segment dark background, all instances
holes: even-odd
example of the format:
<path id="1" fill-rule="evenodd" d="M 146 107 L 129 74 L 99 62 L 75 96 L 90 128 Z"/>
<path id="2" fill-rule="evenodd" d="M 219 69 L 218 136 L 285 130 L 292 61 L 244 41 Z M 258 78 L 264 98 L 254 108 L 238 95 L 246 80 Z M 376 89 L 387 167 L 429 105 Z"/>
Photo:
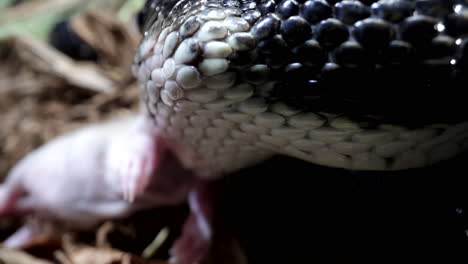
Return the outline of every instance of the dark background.
<path id="1" fill-rule="evenodd" d="M 394 172 L 363 172 L 317 166 L 309 163 L 281 156 L 276 157 L 256 167 L 242 171 L 227 178 L 222 185 L 221 206 L 223 223 L 234 232 L 245 249 L 251 263 L 402 263 L 468 263 L 468 238 L 465 232 L 468 223 L 467 188 L 468 184 L 466 164 L 468 160 L 468 154 L 431 167 Z"/>

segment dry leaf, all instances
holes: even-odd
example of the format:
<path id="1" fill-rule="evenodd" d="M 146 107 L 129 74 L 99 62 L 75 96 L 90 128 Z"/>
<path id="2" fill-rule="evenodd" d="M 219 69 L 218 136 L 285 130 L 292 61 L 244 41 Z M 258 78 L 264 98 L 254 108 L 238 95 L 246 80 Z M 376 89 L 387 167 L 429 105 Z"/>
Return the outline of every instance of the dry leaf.
<path id="1" fill-rule="evenodd" d="M 16 36 L 11 38 L 20 58 L 30 63 L 29 65 L 36 71 L 52 75 L 65 81 L 71 85 L 96 92 L 112 93 L 115 89 L 115 83 L 109 78 L 97 67 L 92 63 L 75 62 L 69 58 L 42 42 L 33 38 L 25 36 Z"/>
<path id="2" fill-rule="evenodd" d="M 84 245 L 76 244 L 70 244 L 65 249 L 65 253 L 67 257 L 72 263 L 79 264 L 83 263 L 90 264 L 131 264 L 168 264 L 163 261 L 150 260 L 146 260 L 140 257 L 136 256 L 130 254 L 119 250 L 108 248 L 100 248 L 92 247 Z"/>

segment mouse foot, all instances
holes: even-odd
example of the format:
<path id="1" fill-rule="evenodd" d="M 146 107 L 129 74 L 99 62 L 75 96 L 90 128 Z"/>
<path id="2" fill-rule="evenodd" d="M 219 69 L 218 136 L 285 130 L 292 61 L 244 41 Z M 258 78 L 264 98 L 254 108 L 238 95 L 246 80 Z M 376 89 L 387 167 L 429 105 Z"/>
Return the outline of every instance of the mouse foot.
<path id="1" fill-rule="evenodd" d="M 27 247 L 50 236 L 49 230 L 46 228 L 50 227 L 44 222 L 36 218 L 28 220 L 23 226 L 14 233 L 8 237 L 5 241 L 2 242 L 2 245 L 7 248 L 16 248 L 18 249 Z"/>
<path id="2" fill-rule="evenodd" d="M 106 164 L 109 168 L 108 172 L 113 175 L 109 178 L 118 179 L 121 188 L 123 199 L 127 201 L 132 202 L 140 195 L 144 193 L 150 182 L 154 172 L 156 164 L 156 138 L 151 134 L 146 131 L 136 128 L 133 132 L 123 137 L 119 137 L 113 141 L 109 150 Z M 117 178 L 114 175 L 117 174 Z"/>
<path id="3" fill-rule="evenodd" d="M 213 236 L 213 230 L 212 226 L 213 220 L 213 195 L 211 187 L 206 183 L 201 183 L 194 188 L 189 194 L 188 201 L 191 212 L 183 227 L 181 236 L 175 243 L 170 251 L 171 255 L 169 262 L 171 264 L 187 264 L 200 263 L 207 255 L 210 249 Z"/>

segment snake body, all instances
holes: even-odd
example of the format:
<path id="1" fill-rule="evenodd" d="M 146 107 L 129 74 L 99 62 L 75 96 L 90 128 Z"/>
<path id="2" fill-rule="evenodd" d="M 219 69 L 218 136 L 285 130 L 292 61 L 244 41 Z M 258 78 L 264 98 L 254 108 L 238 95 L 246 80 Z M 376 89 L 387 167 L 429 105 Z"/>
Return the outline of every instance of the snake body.
<path id="1" fill-rule="evenodd" d="M 192 168 L 212 175 L 229 172 L 248 166 L 277 154 L 284 154 L 322 165 L 357 170 L 398 170 L 425 166 L 454 157 L 468 148 L 468 118 L 464 93 L 467 88 L 468 52 L 468 2 L 461 0 L 326 0 L 155 0 L 148 3 L 144 20 L 144 38 L 136 54 L 134 72 L 139 80 L 143 103 L 161 133 L 185 146 L 201 160 Z"/>

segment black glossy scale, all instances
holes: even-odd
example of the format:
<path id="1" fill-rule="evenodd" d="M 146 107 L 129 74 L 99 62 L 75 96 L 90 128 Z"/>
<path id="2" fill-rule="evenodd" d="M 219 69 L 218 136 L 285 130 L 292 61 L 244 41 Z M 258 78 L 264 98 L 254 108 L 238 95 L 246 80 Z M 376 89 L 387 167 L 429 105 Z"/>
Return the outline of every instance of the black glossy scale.
<path id="1" fill-rule="evenodd" d="M 310 23 L 314 24 L 319 22 L 332 16 L 333 12 L 333 8 L 327 2 L 320 0 L 316 1 L 316 0 L 312 1 L 309 1 L 305 2 L 301 9 L 301 16 L 307 20 Z"/>
<path id="2" fill-rule="evenodd" d="M 362 19 L 369 17 L 371 14 L 370 9 L 359 1 L 345 0 L 340 2 L 335 5 L 335 17 L 344 23 L 350 25 Z"/>
<path id="3" fill-rule="evenodd" d="M 244 68 L 251 65 L 252 64 L 257 60 L 257 52 L 249 51 L 237 51 L 230 56 L 229 59 L 231 67 L 238 68 Z"/>
<path id="4" fill-rule="evenodd" d="M 328 60 L 327 54 L 324 50 L 316 40 L 309 40 L 296 47 L 292 50 L 298 60 L 304 64 L 310 66 L 321 66 Z"/>
<path id="5" fill-rule="evenodd" d="M 315 34 L 317 40 L 323 47 L 328 48 L 333 48 L 339 45 L 343 42 L 347 40 L 349 36 L 348 28 L 342 23 L 336 19 L 328 19 L 323 21 L 316 27 Z"/>
<path id="6" fill-rule="evenodd" d="M 353 41 L 348 41 L 339 46 L 335 51 L 334 56 L 335 62 L 342 66 L 352 68 L 370 64 L 371 60 L 370 54 L 358 43 Z"/>
<path id="7" fill-rule="evenodd" d="M 282 36 L 278 34 L 271 38 L 263 40 L 258 43 L 258 51 L 260 54 L 260 63 L 263 63 L 275 69 L 280 68 L 287 64 L 288 61 L 292 59 L 291 49 L 287 47 L 287 43 L 283 40 Z"/>
<path id="8" fill-rule="evenodd" d="M 307 82 L 311 79 L 314 79 L 314 75 L 318 72 L 317 71 L 310 67 L 305 66 L 300 63 L 294 63 L 287 65 L 285 68 L 285 79 L 287 80 L 291 80 L 291 82 Z"/>
<path id="9" fill-rule="evenodd" d="M 287 63 L 291 61 L 291 56 L 290 52 L 284 52 L 286 53 L 279 54 L 277 53 L 262 57 L 259 62 L 267 65 L 273 69 L 282 69 Z"/>
<path id="10" fill-rule="evenodd" d="M 450 58 L 455 54 L 456 50 L 456 41 L 454 38 L 447 36 L 439 36 L 433 39 L 430 47 L 426 53 L 426 58 L 436 59 L 441 58 Z"/>
<path id="11" fill-rule="evenodd" d="M 436 116 L 441 119 L 440 112 L 440 107 L 433 103 L 435 99 L 436 91 L 428 91 L 430 87 L 420 83 L 422 75 L 431 73 L 431 72 L 416 65 L 412 67 L 389 67 L 378 69 L 374 69 L 365 67 L 343 68 L 339 72 L 335 73 L 334 79 L 329 79 L 328 87 L 332 88 L 332 95 L 335 96 L 335 110 L 331 109 L 331 111 L 336 112 L 350 113 L 352 115 L 362 116 L 369 114 L 380 116 L 384 116 L 388 122 L 396 122 L 399 124 L 411 127 L 415 126 L 414 120 L 418 120 L 421 122 L 429 122 L 429 120 L 421 120 L 426 118 L 433 120 Z M 406 78 L 403 86 L 400 78 Z M 439 98 L 437 102 L 443 102 L 443 98 Z M 424 82 L 429 82 L 425 78 Z M 444 120 L 449 120 L 446 116 Z M 419 102 L 415 105 L 415 101 Z"/>
<path id="12" fill-rule="evenodd" d="M 281 18 L 285 19 L 298 14 L 299 10 L 299 5 L 296 1 L 292 0 L 283 0 L 283 1 L 279 3 L 279 4 L 276 8 L 276 12 Z"/>
<path id="13" fill-rule="evenodd" d="M 289 50 L 286 43 L 282 37 L 281 35 L 277 35 L 272 38 L 267 39 L 259 42 L 258 47 L 260 50 L 260 52 L 271 55 L 276 53 L 279 54 L 283 54 Z"/>
<path id="14" fill-rule="evenodd" d="M 386 47 L 395 35 L 393 27 L 391 24 L 381 19 L 369 18 L 357 22 L 354 26 L 353 35 L 360 44 L 367 49 L 376 50 Z"/>
<path id="15" fill-rule="evenodd" d="M 71 26 L 69 21 L 62 21 L 55 25 L 49 35 L 49 41 L 51 45 L 63 53 L 76 60 L 87 60 L 94 61 L 98 59 L 97 51 L 86 42 L 75 32 Z"/>
<path id="16" fill-rule="evenodd" d="M 416 10 L 421 14 L 436 17 L 443 17 L 449 14 L 453 11 L 453 5 L 454 5 L 456 1 L 452 0 L 416 0 L 415 3 Z"/>
<path id="17" fill-rule="evenodd" d="M 254 84 L 257 83 L 263 83 L 271 78 L 271 73 L 269 67 L 266 66 L 268 65 L 256 65 L 256 67 L 252 67 L 245 71 L 244 70 L 244 75 L 243 77 L 246 81 Z"/>
<path id="18" fill-rule="evenodd" d="M 285 66 L 284 71 L 279 72 L 278 70 L 275 74 L 279 77 L 279 79 L 285 81 L 280 81 L 276 83 L 274 89 L 274 93 L 278 98 L 290 100 L 295 99 L 304 99 L 301 97 L 308 96 L 319 96 L 322 94 L 317 90 L 316 79 L 319 73 L 319 68 L 309 67 L 300 63 L 292 63 Z"/>
<path id="19" fill-rule="evenodd" d="M 268 15 L 263 17 L 253 26 L 253 27 L 251 31 L 254 37 L 260 40 L 266 38 L 270 37 L 274 35 L 278 32 L 281 22 L 277 16 L 273 15 Z"/>
<path id="20" fill-rule="evenodd" d="M 338 76 L 339 78 L 339 74 L 342 69 L 341 68 L 338 64 L 331 62 L 329 63 L 327 63 L 322 67 L 321 72 L 322 80 L 326 82 L 333 80 L 335 80 Z"/>
<path id="21" fill-rule="evenodd" d="M 423 46 L 430 42 L 438 34 L 435 27 L 437 22 L 434 18 L 420 15 L 416 16 L 410 17 L 404 20 L 400 28 L 400 33 L 402 39 L 409 42 L 414 45 L 419 45 Z"/>
<path id="22" fill-rule="evenodd" d="M 410 43 L 405 42 L 400 40 L 395 40 L 390 43 L 389 46 L 384 49 L 381 55 L 382 61 L 385 64 L 394 65 L 409 64 L 414 58 L 413 48 Z"/>
<path id="23" fill-rule="evenodd" d="M 292 45 L 299 44 L 310 38 L 312 34 L 312 31 L 309 23 L 304 19 L 298 16 L 294 16 L 289 18 L 281 23 L 280 31 L 283 38 L 286 42 L 292 44 Z"/>
<path id="24" fill-rule="evenodd" d="M 377 16 L 390 22 L 396 23 L 400 22 L 411 15 L 414 11 L 414 3 L 410 1 L 404 0 L 382 0 L 372 5 L 372 12 Z"/>
<path id="25" fill-rule="evenodd" d="M 259 4 L 258 5 L 258 9 L 261 13 L 263 15 L 274 12 L 275 8 L 276 8 L 276 4 L 274 0 L 261 0 Z"/>

